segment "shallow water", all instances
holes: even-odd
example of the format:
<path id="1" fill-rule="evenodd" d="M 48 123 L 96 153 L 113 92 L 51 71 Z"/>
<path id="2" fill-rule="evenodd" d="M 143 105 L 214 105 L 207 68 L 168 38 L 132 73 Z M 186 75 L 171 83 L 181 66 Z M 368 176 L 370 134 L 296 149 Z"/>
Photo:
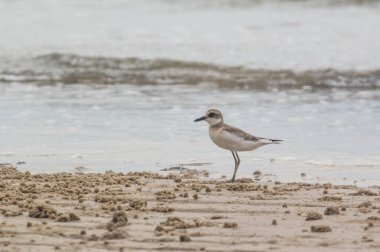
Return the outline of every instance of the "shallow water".
<path id="1" fill-rule="evenodd" d="M 84 167 L 88 171 L 103 171 L 111 169 L 116 171 L 147 170 L 153 171 L 176 166 L 209 170 L 211 176 L 232 175 L 233 159 L 229 152 L 218 148 L 209 140 L 207 124 L 192 122 L 210 108 L 218 108 L 224 112 L 225 121 L 258 136 L 284 140 L 283 144 L 266 146 L 255 151 L 240 154 L 242 163 L 237 176 L 251 176 L 256 169 L 268 175 L 264 179 L 278 179 L 282 181 L 301 181 L 347 183 L 356 182 L 360 185 L 372 185 L 380 183 L 380 154 L 378 141 L 380 133 L 380 36 L 377 31 L 380 26 L 379 4 L 374 0 L 364 4 L 334 5 L 312 1 L 259 4 L 245 1 L 232 2 L 196 1 L 192 4 L 167 1 L 111 1 L 41 1 L 38 6 L 22 1 L 0 1 L 0 33 L 9 35 L 0 40 L 0 136 L 0 163 L 18 164 L 19 168 L 37 172 L 74 171 L 76 167 Z M 306 173 L 306 178 L 301 178 L 300 173 Z"/>
<path id="2" fill-rule="evenodd" d="M 210 141 L 206 124 L 192 122 L 212 106 L 224 111 L 226 122 L 240 127 L 259 136 L 285 140 L 282 144 L 262 147 L 254 152 L 241 153 L 242 164 L 238 174 L 249 176 L 256 170 L 275 175 L 283 180 L 299 179 L 301 171 L 312 177 L 318 176 L 342 182 L 344 178 L 350 181 L 363 179 L 378 181 L 380 177 L 377 172 L 380 167 L 380 160 L 377 137 L 380 132 L 380 91 L 301 92 L 296 90 L 265 92 L 246 90 L 227 90 L 204 86 L 166 85 L 139 87 L 135 85 L 92 86 L 84 85 L 39 87 L 25 84 L 1 85 L 1 97 L 0 132 L 3 140 L 1 158 L 5 162 L 15 163 L 19 161 L 27 162 L 19 167 L 36 171 L 71 171 L 80 165 L 91 171 L 101 171 L 109 169 L 120 171 L 137 170 L 150 170 L 154 171 L 173 166 L 183 166 L 189 168 L 191 163 L 213 163 L 200 167 L 211 171 L 212 176 L 228 175 L 232 172 L 233 162 L 231 154 L 214 146 Z"/>

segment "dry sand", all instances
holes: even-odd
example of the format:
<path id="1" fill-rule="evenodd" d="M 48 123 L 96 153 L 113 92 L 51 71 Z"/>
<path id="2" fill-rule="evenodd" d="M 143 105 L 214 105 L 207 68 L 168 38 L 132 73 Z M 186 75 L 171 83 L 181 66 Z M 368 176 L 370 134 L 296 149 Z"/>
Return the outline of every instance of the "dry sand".
<path id="1" fill-rule="evenodd" d="M 125 174 L 109 172 L 102 174 L 76 173 L 32 174 L 9 167 L 1 167 L 0 172 L 0 251 L 200 251 L 380 251 L 380 197 L 378 188 L 363 189 L 352 186 L 335 186 L 330 184 L 282 183 L 254 181 L 250 179 L 243 179 L 234 183 L 226 183 L 222 181 L 198 179 L 198 173 L 191 171 L 162 175 L 150 173 L 129 173 Z"/>

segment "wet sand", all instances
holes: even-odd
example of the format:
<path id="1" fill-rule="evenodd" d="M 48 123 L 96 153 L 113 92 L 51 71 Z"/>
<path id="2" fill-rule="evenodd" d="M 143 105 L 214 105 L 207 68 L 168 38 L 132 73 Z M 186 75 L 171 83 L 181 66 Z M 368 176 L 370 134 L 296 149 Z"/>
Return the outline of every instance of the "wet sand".
<path id="1" fill-rule="evenodd" d="M 245 179 L 241 179 L 235 183 L 226 183 L 225 179 L 215 180 L 205 178 L 195 171 L 169 172 L 158 174 L 141 172 L 131 173 L 70 173 L 32 174 L 28 172 L 21 172 L 11 167 L 0 167 L 0 251 L 198 251 L 347 251 L 380 250 L 380 240 L 378 234 L 380 230 L 380 201 L 379 188 L 360 188 L 353 186 L 337 186 L 330 184 L 285 183 Z"/>

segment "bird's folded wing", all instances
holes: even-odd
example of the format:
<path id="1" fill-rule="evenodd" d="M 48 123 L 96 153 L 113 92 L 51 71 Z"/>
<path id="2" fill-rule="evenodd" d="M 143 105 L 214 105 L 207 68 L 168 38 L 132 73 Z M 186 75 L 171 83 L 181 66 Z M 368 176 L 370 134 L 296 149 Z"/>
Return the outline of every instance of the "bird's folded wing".
<path id="1" fill-rule="evenodd" d="M 245 132 L 244 131 L 232 126 L 225 124 L 223 128 L 223 131 L 225 131 L 231 134 L 244 139 L 245 141 L 249 141 L 256 142 L 260 140 L 259 138 L 249 134 Z"/>

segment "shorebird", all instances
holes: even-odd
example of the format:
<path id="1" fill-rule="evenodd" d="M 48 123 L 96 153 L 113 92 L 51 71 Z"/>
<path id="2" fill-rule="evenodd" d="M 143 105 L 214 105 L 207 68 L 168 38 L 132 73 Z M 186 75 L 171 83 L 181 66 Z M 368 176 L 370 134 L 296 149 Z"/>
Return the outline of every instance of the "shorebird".
<path id="1" fill-rule="evenodd" d="M 233 156 L 235 163 L 235 167 L 233 176 L 230 182 L 234 182 L 235 180 L 236 173 L 240 164 L 240 159 L 237 152 L 246 151 L 251 151 L 268 144 L 277 144 L 283 140 L 277 140 L 258 137 L 249 134 L 242 130 L 224 123 L 223 116 L 219 110 L 215 109 L 211 109 L 206 112 L 204 116 L 194 120 L 196 122 L 205 120 L 209 125 L 209 135 L 212 141 L 218 146 L 226 150 L 230 150 Z"/>

